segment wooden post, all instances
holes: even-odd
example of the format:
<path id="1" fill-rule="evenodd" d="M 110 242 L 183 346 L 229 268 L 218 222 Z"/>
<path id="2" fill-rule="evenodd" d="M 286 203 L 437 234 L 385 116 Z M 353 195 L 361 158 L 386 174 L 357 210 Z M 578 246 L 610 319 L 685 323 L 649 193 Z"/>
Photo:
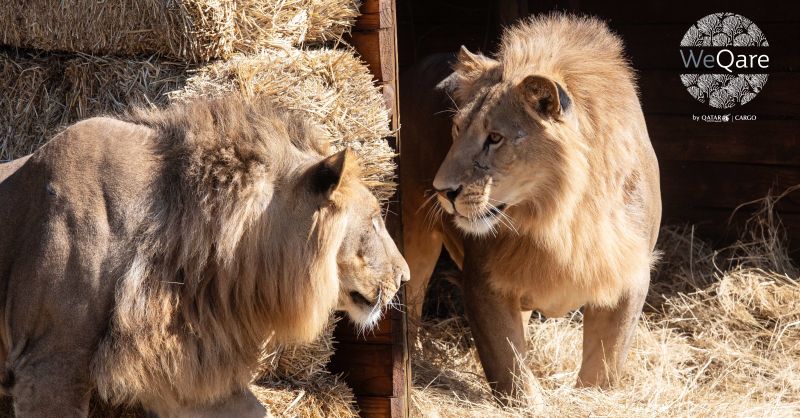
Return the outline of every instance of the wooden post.
<path id="1" fill-rule="evenodd" d="M 406 314 L 392 309 L 379 324 L 375 331 L 365 336 L 359 336 L 346 318 L 340 321 L 335 331 L 336 351 L 328 368 L 333 372 L 343 373 L 346 383 L 353 389 L 362 417 L 385 417 L 400 418 L 409 416 L 408 404 L 410 381 L 409 359 L 406 338 Z M 394 133 L 399 127 L 399 114 L 396 39 L 396 16 L 394 0 L 363 0 L 361 12 L 349 40 L 370 68 L 377 84 L 382 90 L 391 114 L 391 126 Z M 387 226 L 402 252 L 402 225 L 400 217 L 399 190 L 389 208 Z M 388 139 L 399 155 L 400 149 L 400 137 L 396 134 Z M 403 291 L 397 296 L 404 302 Z"/>

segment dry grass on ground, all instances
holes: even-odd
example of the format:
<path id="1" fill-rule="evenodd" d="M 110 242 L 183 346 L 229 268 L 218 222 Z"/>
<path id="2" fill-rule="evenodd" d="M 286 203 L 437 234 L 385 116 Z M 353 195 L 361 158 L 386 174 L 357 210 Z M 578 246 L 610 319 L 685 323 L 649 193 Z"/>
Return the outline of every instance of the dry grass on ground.
<path id="1" fill-rule="evenodd" d="M 581 312 L 575 312 L 571 317 L 533 320 L 529 326 L 530 336 L 526 361 L 539 383 L 544 404 L 528 408 L 500 408 L 492 398 L 482 372 L 466 322 L 458 317 L 425 324 L 413 358 L 414 384 L 412 399 L 412 415 L 425 417 L 550 416 L 611 416 L 618 417 L 709 416 L 799 416 L 800 409 L 800 277 L 786 250 L 783 230 L 772 209 L 774 198 L 766 198 L 757 216 L 750 220 L 740 240 L 729 247 L 715 250 L 695 236 L 692 228 L 663 228 L 658 246 L 665 253 L 652 284 L 647 305 L 630 353 L 624 380 L 618 388 L 606 391 L 574 388 L 581 352 Z"/>

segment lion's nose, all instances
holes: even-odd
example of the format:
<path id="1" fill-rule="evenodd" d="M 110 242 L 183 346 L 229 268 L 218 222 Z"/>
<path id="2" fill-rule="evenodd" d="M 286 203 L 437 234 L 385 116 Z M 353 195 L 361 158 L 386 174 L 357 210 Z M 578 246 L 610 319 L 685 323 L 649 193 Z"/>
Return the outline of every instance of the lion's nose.
<path id="1" fill-rule="evenodd" d="M 455 201 L 458 195 L 459 195 L 463 188 L 463 186 L 460 186 L 456 189 L 443 189 L 441 190 L 437 189 L 437 193 L 441 196 L 444 197 L 448 200 L 454 205 L 455 205 Z"/>
<path id="2" fill-rule="evenodd" d="M 404 261 L 401 266 L 397 267 L 395 270 L 395 280 L 398 290 L 402 284 L 402 283 L 406 282 L 410 280 L 410 270 L 407 264 Z"/>

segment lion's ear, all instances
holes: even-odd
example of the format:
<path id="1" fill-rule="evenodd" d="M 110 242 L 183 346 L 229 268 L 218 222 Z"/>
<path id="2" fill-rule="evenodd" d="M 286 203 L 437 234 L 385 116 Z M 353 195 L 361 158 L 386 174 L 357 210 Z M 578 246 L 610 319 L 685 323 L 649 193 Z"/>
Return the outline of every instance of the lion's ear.
<path id="1" fill-rule="evenodd" d="M 444 91 L 447 95 L 452 97 L 459 85 L 460 77 L 457 72 L 453 72 L 447 77 L 441 81 L 436 85 L 436 90 Z"/>
<path id="2" fill-rule="evenodd" d="M 458 53 L 456 62 L 453 68 L 456 73 L 468 79 L 480 77 L 481 74 L 494 67 L 500 64 L 499 62 L 480 53 L 475 54 L 469 51 L 466 47 L 462 45 Z"/>
<path id="3" fill-rule="evenodd" d="M 357 164 L 355 160 L 355 157 L 348 148 L 326 158 L 314 166 L 311 170 L 310 185 L 313 192 L 323 195 L 327 198 L 339 187 L 343 179 L 356 169 Z"/>
<path id="4" fill-rule="evenodd" d="M 544 116 L 559 119 L 563 114 L 571 106 L 571 101 L 565 90 L 556 82 L 543 76 L 533 75 L 529 75 L 518 84 L 517 91 L 526 107 Z"/>
<path id="5" fill-rule="evenodd" d="M 483 77 L 489 75 L 490 78 L 495 78 L 499 76 L 497 71 L 492 71 L 500 68 L 500 62 L 479 53 L 476 54 L 469 51 L 466 47 L 462 46 L 453 65 L 453 73 L 436 85 L 436 88 L 443 91 L 456 100 L 457 104 L 460 104 L 467 100 L 473 93 L 473 88 L 478 81 Z"/>

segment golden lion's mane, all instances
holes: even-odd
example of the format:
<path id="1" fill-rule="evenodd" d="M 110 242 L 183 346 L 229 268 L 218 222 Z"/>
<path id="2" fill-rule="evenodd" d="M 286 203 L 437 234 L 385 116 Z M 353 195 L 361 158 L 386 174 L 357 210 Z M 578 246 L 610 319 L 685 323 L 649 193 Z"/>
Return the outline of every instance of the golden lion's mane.
<path id="1" fill-rule="evenodd" d="M 540 75 L 555 81 L 565 88 L 572 100 L 568 117 L 575 118 L 577 129 L 567 123 L 553 126 L 554 160 L 539 168 L 553 173 L 537 197 L 509 210 L 517 226 L 529 239 L 510 239 L 492 262 L 491 268 L 503 271 L 505 276 L 513 277 L 521 259 L 526 261 L 529 271 L 540 271 L 543 285 L 558 289 L 564 284 L 557 278 L 570 277 L 589 295 L 594 305 L 614 306 L 633 280 L 648 280 L 650 264 L 654 259 L 650 251 L 657 235 L 657 225 L 642 224 L 646 211 L 639 186 L 643 173 L 639 171 L 649 160 L 641 144 L 648 136 L 632 69 L 624 54 L 623 43 L 602 21 L 594 18 L 554 13 L 526 19 L 505 31 L 495 60 L 475 67 L 457 63 L 455 69 L 462 72 L 462 90 L 455 95 L 468 95 L 480 88 L 502 82 L 516 83 L 529 75 Z M 496 283 L 504 291 L 518 292 L 516 282 Z"/>
<path id="2" fill-rule="evenodd" d="M 135 232 L 125 270 L 121 271 L 110 328 L 92 364 L 100 395 L 115 402 L 210 402 L 248 384 L 262 346 L 268 338 L 280 343 L 312 340 L 318 335 L 337 303 L 338 291 L 335 252 L 344 236 L 343 216 L 334 210 L 320 212 L 306 225 L 292 225 L 282 213 L 276 213 L 271 199 L 278 188 L 291 188 L 304 170 L 327 155 L 327 144 L 295 114 L 275 111 L 267 101 L 232 96 L 221 99 L 200 100 L 162 110 L 139 110 L 122 118 L 150 128 L 154 134 L 152 152 L 163 170 L 154 176 L 149 200 L 133 216 L 140 216 L 142 228 Z"/>

